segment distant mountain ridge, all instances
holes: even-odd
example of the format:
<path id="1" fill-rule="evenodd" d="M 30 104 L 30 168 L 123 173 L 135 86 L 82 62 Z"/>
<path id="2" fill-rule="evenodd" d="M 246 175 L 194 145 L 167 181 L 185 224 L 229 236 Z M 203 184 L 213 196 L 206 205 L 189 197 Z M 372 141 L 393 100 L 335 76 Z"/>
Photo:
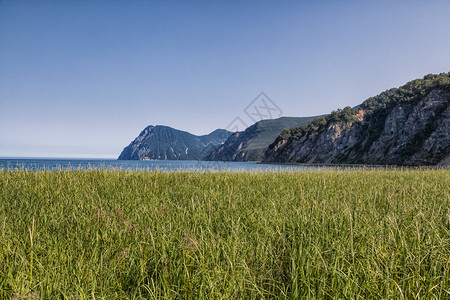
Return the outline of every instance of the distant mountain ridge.
<path id="1" fill-rule="evenodd" d="M 399 88 L 393 88 L 367 100 L 354 108 L 348 107 L 323 116 L 298 118 L 290 117 L 262 120 L 252 125 L 242 132 L 231 133 L 223 129 L 218 129 L 207 135 L 198 136 L 166 126 L 149 126 L 142 131 L 138 137 L 125 148 L 118 159 L 145 160 L 206 160 L 229 161 L 255 161 L 284 163 L 288 162 L 307 163 L 360 164 L 397 165 L 450 165 L 450 72 L 437 75 L 427 75 L 422 79 L 414 80 Z"/>
<path id="2" fill-rule="evenodd" d="M 264 154 L 264 162 L 332 163 L 340 164 L 345 163 L 401 165 L 450 165 L 450 73 L 443 73 L 438 75 L 427 75 L 422 79 L 414 80 L 399 88 L 394 88 L 368 99 L 354 109 L 348 107 L 312 121 L 306 125 L 283 131 L 267 149 Z"/>
<path id="3" fill-rule="evenodd" d="M 156 126 L 150 125 L 143 130 L 135 140 L 131 142 L 128 146 L 124 148 L 118 159 L 121 160 L 199 160 L 214 147 L 224 142 L 232 132 L 222 129 L 218 129 L 207 135 L 197 136 L 185 131 L 178 130 L 167 126 L 157 125 Z"/>
<path id="4" fill-rule="evenodd" d="M 205 156 L 204 160 L 223 161 L 260 161 L 263 157 L 264 152 L 267 148 L 283 130 L 303 125 L 317 117 L 283 117 L 276 119 L 268 119 L 259 121 L 252 125 L 242 132 L 236 132 L 230 135 L 224 143 L 212 149 L 210 153 Z"/>

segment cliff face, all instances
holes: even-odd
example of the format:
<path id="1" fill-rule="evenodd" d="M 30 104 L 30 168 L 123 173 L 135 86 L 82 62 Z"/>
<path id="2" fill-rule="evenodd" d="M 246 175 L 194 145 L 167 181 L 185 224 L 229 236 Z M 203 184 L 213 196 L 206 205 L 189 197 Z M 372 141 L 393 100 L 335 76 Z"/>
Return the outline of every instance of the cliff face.
<path id="1" fill-rule="evenodd" d="M 450 109 L 449 105 L 450 97 L 450 90 L 445 90 L 435 89 L 428 94 L 424 99 L 414 106 L 396 106 L 388 116 L 385 123 L 384 129 L 379 139 L 372 144 L 369 151 L 364 155 L 363 160 L 372 163 L 382 162 L 390 164 L 399 163 L 410 165 L 432 165 L 439 164 L 449 154 L 450 148 Z"/>
<path id="2" fill-rule="evenodd" d="M 262 120 L 252 125 L 242 132 L 233 133 L 224 143 L 214 148 L 205 158 L 205 160 L 234 161 L 257 161 L 262 160 L 265 149 L 269 146 L 284 129 L 295 127 L 305 124 L 316 117 L 280 117 L 282 118 L 274 119 Z"/>
<path id="3" fill-rule="evenodd" d="M 118 159 L 123 160 L 200 160 L 214 147 L 222 143 L 231 133 L 225 130 L 218 129 L 207 135 L 197 136 L 184 131 L 177 130 L 166 126 L 147 126 L 131 144 L 124 148 Z"/>
<path id="4" fill-rule="evenodd" d="M 273 144 L 269 146 L 265 153 L 264 162 L 337 163 L 385 164 L 404 165 L 435 165 L 439 164 L 448 165 L 450 160 L 449 154 L 450 150 L 450 75 L 446 74 L 427 76 L 422 80 L 416 80 L 399 89 L 393 89 L 364 102 L 358 110 L 346 109 L 347 117 L 343 118 L 339 113 L 333 117 L 329 117 L 307 128 L 300 128 L 279 136 Z"/>
<path id="5" fill-rule="evenodd" d="M 308 136 L 304 136 L 299 139 L 287 140 L 283 140 L 279 141 L 274 145 L 266 150 L 264 162 L 286 162 L 319 163 L 330 163 L 338 162 L 338 158 L 348 151 L 348 149 L 354 146 L 356 142 L 356 137 L 359 132 L 357 128 L 352 123 L 340 122 L 336 122 L 328 126 L 325 131 L 320 134 L 316 134 Z"/>

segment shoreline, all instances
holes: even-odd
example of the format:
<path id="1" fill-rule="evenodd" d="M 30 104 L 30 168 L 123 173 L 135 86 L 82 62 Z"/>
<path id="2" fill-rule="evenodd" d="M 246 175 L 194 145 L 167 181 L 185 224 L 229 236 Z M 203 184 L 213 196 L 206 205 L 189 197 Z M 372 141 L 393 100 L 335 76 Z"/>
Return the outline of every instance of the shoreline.
<path id="1" fill-rule="evenodd" d="M 395 169 L 402 168 L 415 169 L 419 169 L 423 168 L 428 169 L 449 169 L 450 167 L 449 165 L 381 165 L 359 164 L 344 164 L 322 163 L 314 163 L 310 164 L 306 163 L 284 162 L 286 163 L 280 162 L 255 162 L 258 164 L 265 165 L 263 164 L 272 165 L 297 166 L 312 167 L 348 167 L 371 168 L 376 168 Z"/>

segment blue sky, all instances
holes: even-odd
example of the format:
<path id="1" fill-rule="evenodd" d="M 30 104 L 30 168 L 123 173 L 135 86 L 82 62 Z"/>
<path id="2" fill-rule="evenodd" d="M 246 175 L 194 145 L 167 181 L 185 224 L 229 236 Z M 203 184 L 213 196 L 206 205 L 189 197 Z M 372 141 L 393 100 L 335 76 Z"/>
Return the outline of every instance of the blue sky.
<path id="1" fill-rule="evenodd" d="M 35 157 L 115 157 L 148 125 L 166 125 L 198 134 L 205 134 L 217 128 L 226 128 L 235 117 L 241 117 L 246 122 L 243 110 L 262 90 L 282 109 L 285 116 L 308 116 L 326 113 L 338 108 L 357 105 L 369 97 L 430 73 L 450 72 L 450 1 L 156 1 L 87 1 L 50 1 L 0 0 L 0 156 Z"/>

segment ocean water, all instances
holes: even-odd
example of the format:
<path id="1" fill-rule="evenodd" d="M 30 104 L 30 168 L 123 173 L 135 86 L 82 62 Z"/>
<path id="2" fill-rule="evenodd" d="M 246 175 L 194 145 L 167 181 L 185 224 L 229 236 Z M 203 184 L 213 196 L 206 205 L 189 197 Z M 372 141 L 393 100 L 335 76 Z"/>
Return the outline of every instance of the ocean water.
<path id="1" fill-rule="evenodd" d="M 168 160 L 154 161 L 126 161 L 110 159 L 78 159 L 24 158 L 0 158 L 0 170 L 17 170 L 40 171 L 48 170 L 52 171 L 63 170 L 103 170 L 107 169 L 114 170 L 141 171 L 159 171 L 164 172 L 183 171 L 206 172 L 269 172 L 302 171 L 317 171 L 324 170 L 325 167 L 301 165 L 291 165 L 263 164 L 252 162 L 226 162 L 196 161 L 172 161 Z"/>

